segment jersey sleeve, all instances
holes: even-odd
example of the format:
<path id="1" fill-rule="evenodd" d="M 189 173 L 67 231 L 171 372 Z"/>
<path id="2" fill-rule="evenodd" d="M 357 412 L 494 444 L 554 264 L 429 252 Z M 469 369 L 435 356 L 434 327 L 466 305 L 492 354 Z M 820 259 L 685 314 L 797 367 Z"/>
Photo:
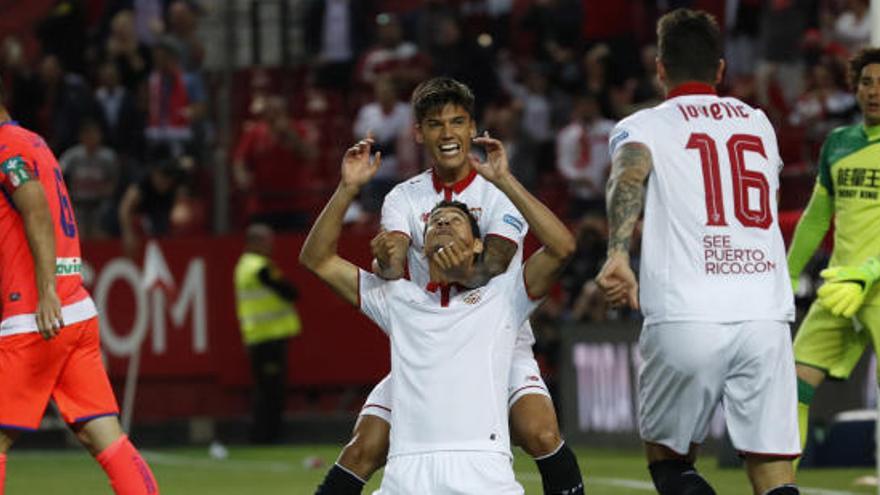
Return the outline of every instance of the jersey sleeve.
<path id="1" fill-rule="evenodd" d="M 359 309 L 378 326 L 386 333 L 390 334 L 390 318 L 387 301 L 390 283 L 371 273 L 359 268 L 359 285 L 358 289 Z"/>
<path id="2" fill-rule="evenodd" d="M 640 143 L 652 148 L 651 132 L 643 122 L 645 113 L 640 112 L 623 120 L 615 125 L 609 136 L 609 154 L 612 158 L 616 150 L 626 143 Z"/>
<path id="3" fill-rule="evenodd" d="M 395 187 L 385 196 L 381 211 L 381 226 L 383 230 L 390 232 L 394 231 L 401 232 L 412 238 L 422 233 L 412 232 L 410 217 L 413 214 L 411 205 L 401 187 Z"/>
<path id="4" fill-rule="evenodd" d="M 482 212 L 484 215 L 488 214 L 489 216 L 485 231 L 482 233 L 484 237 L 493 236 L 501 237 L 521 246 L 529 227 L 527 223 L 516 207 L 512 203 L 503 193 L 499 193 L 495 199 L 490 210 Z"/>
<path id="5" fill-rule="evenodd" d="M 37 177 L 34 169 L 27 159 L 20 155 L 14 155 L 3 160 L 0 164 L 0 185 L 8 195 L 12 195 L 21 185 Z"/>
<path id="6" fill-rule="evenodd" d="M 767 141 L 768 145 L 765 150 L 767 157 L 775 167 L 777 175 L 781 172 L 784 166 L 784 163 L 779 152 L 777 136 L 772 124 L 764 112 L 760 109 L 756 109 L 756 113 L 760 115 L 765 129 L 763 134 Z"/>

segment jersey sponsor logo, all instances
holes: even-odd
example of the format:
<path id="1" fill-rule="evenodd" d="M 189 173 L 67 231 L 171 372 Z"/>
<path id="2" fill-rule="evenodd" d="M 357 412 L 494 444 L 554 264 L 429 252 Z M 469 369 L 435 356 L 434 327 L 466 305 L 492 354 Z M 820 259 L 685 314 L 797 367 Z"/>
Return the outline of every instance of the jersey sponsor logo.
<path id="1" fill-rule="evenodd" d="M 470 305 L 475 305 L 481 300 L 482 296 L 481 291 L 475 290 L 468 294 L 463 298 L 463 302 Z"/>
<path id="2" fill-rule="evenodd" d="M 837 170 L 837 196 L 843 198 L 856 198 L 872 200 L 877 200 L 880 189 L 880 169 L 855 167 L 854 168 L 842 167 Z"/>
<path id="3" fill-rule="evenodd" d="M 18 292 L 14 292 L 9 295 L 9 299 L 11 302 L 15 302 L 20 300 L 21 298 L 21 294 Z"/>
<path id="4" fill-rule="evenodd" d="M 609 146 L 609 150 L 612 155 L 621 141 L 629 137 L 629 132 L 624 129 L 617 133 L 610 141 Z"/>
<path id="5" fill-rule="evenodd" d="M 75 257 L 71 257 L 67 258 L 56 258 L 56 276 L 63 276 L 80 275 L 82 271 L 82 263 L 81 258 Z"/>
<path id="6" fill-rule="evenodd" d="M 777 270 L 777 264 L 769 259 L 770 255 L 761 248 L 738 247 L 734 245 L 730 235 L 703 235 L 704 269 L 706 275 L 750 275 L 771 272 Z"/>
<path id="7" fill-rule="evenodd" d="M 8 177 L 13 187 L 18 187 L 31 179 L 31 177 L 27 167 L 23 159 L 19 156 L 13 156 L 0 164 L 0 171 Z"/>
<path id="8" fill-rule="evenodd" d="M 518 231 L 516 232 L 522 233 L 524 226 L 524 222 L 520 219 L 514 216 L 509 214 L 505 214 L 502 219 L 503 221 Z"/>

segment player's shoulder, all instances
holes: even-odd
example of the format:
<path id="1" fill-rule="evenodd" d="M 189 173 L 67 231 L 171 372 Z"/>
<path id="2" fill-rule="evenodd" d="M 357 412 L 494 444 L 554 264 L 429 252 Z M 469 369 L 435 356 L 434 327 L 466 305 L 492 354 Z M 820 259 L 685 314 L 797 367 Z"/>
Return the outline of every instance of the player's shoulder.
<path id="1" fill-rule="evenodd" d="M 836 128 L 831 131 L 826 138 L 825 142 L 826 146 L 862 146 L 866 141 L 866 137 L 861 123 L 856 125 L 842 126 Z"/>
<path id="2" fill-rule="evenodd" d="M 413 176 L 395 185 L 389 192 L 387 196 L 392 197 L 396 197 L 416 195 L 420 194 L 429 189 L 433 186 L 430 169 Z"/>
<path id="3" fill-rule="evenodd" d="M 39 135 L 16 124 L 7 123 L 0 126 L 0 160 L 4 160 L 14 156 L 29 155 L 34 148 L 47 147 L 46 143 Z"/>

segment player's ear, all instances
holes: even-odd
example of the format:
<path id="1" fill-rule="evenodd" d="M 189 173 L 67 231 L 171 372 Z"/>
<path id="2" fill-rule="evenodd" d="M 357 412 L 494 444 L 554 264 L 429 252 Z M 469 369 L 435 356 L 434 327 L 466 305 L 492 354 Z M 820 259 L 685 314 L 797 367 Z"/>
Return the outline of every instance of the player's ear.
<path id="1" fill-rule="evenodd" d="M 424 144 L 424 138 L 420 124 L 415 124 L 413 128 L 414 135 L 415 141 L 419 144 Z"/>
<path id="2" fill-rule="evenodd" d="M 715 85 L 720 84 L 723 79 L 726 66 L 726 62 L 723 58 L 719 59 L 719 63 L 717 71 L 715 77 Z"/>

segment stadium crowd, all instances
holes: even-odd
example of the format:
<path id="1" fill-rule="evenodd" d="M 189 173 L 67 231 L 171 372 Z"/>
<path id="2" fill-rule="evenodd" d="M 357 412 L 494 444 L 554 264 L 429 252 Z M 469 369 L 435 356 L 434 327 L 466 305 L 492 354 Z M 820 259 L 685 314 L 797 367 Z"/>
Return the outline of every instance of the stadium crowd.
<path id="1" fill-rule="evenodd" d="M 251 220 L 261 220 L 281 230 L 304 231 L 338 179 L 338 162 L 346 145 L 371 133 L 384 157 L 383 168 L 348 213 L 347 220 L 374 230 L 384 195 L 393 185 L 428 166 L 414 144 L 408 99 L 413 88 L 428 76 L 447 75 L 469 84 L 476 96 L 479 127 L 504 142 L 515 175 L 575 229 L 579 248 L 555 298 L 541 309 L 539 346 L 552 348 L 557 323 L 568 319 L 592 321 L 621 316 L 605 306 L 592 280 L 600 267 L 606 236 L 604 187 L 610 164 L 607 137 L 615 122 L 662 99 L 655 72 L 655 21 L 664 12 L 682 6 L 705 9 L 716 16 L 725 30 L 727 73 L 720 91 L 766 110 L 777 130 L 784 160 L 782 209 L 802 209 L 812 186 L 819 146 L 831 128 L 858 120 L 858 108 L 846 80 L 846 59 L 869 41 L 868 0 L 779 0 L 618 2 L 561 0 L 311 0 L 297 3 L 302 57 L 288 67 L 254 67 L 238 70 L 233 119 L 233 140 L 225 143 L 216 135 L 218 79 L 203 67 L 207 45 L 220 42 L 207 36 L 202 22 L 214 5 L 199 0 L 95 1 L 61 0 L 47 3 L 47 15 L 34 27 L 35 40 L 13 32 L 0 39 L 0 68 L 11 114 L 25 127 L 44 135 L 62 164 L 84 239 L 119 237 L 133 250 L 144 237 L 208 233 L 213 196 L 214 147 L 228 150 L 234 228 L 240 230 Z"/>

